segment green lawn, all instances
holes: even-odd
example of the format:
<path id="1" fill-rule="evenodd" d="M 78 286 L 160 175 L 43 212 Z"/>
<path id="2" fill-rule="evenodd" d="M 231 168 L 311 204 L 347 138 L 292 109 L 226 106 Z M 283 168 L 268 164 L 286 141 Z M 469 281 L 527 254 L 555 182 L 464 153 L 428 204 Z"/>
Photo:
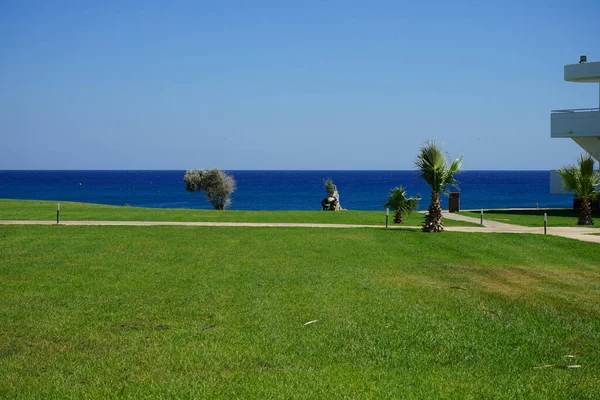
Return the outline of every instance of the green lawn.
<path id="1" fill-rule="evenodd" d="M 425 234 L 417 230 L 325 229 L 294 228 L 15 226 L 0 226 L 0 398 L 129 398 L 133 399 L 172 398 L 239 399 L 268 398 L 323 399 L 387 398 L 392 399 L 580 399 L 597 398 L 600 379 L 600 274 L 597 245 L 552 236 L 459 233 Z"/>
<path id="2" fill-rule="evenodd" d="M 547 209 L 525 210 L 503 209 L 497 209 L 495 210 L 484 210 L 484 219 L 518 225 L 534 227 L 537 226 L 543 226 L 544 222 L 544 213 L 547 213 L 549 227 L 562 227 L 577 226 L 578 217 L 576 212 L 571 209 Z M 462 215 L 480 218 L 480 211 L 474 212 L 458 212 Z M 600 223 L 600 213 L 595 212 L 592 217 L 599 222 L 591 227 L 598 227 Z"/>
<path id="3" fill-rule="evenodd" d="M 110 206 L 97 204 L 66 202 L 61 202 L 61 220 L 66 221 L 92 220 L 105 221 L 153 221 L 256 222 L 315 223 L 377 225 L 385 225 L 385 211 L 356 211 L 352 210 L 337 212 L 309 211 L 245 211 L 227 210 L 223 211 L 191 209 L 169 209 Z M 56 220 L 56 202 L 23 200 L 0 199 L 0 220 Z M 414 212 L 405 219 L 404 225 L 419 226 L 423 223 L 424 215 Z M 473 224 L 458 221 L 444 220 L 444 224 L 448 226 L 478 226 Z M 393 225 L 393 213 L 390 213 L 390 225 Z"/>

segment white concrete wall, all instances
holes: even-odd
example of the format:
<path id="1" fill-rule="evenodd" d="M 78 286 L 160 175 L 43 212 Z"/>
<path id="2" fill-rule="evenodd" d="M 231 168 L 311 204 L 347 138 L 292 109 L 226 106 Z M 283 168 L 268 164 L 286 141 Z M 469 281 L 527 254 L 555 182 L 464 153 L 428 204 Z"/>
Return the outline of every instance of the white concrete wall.
<path id="1" fill-rule="evenodd" d="M 600 82 L 600 62 L 588 62 L 586 63 L 565 65 L 564 70 L 564 80 L 572 82 Z"/>
<path id="2" fill-rule="evenodd" d="M 600 111 L 592 111 L 588 112 L 576 112 L 554 113 L 551 114 L 551 138 L 557 138 L 590 137 L 596 136 L 600 138 Z"/>
<path id="3" fill-rule="evenodd" d="M 581 147 L 591 155 L 595 159 L 600 162 L 600 137 L 574 137 L 573 140 Z"/>

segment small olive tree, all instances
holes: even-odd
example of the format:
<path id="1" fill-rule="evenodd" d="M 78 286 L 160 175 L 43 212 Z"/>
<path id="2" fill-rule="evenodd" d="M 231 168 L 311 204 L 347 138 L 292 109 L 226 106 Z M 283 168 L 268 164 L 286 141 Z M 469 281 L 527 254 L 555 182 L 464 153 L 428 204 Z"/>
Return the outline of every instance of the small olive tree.
<path id="1" fill-rule="evenodd" d="M 324 180 L 324 187 L 326 192 L 329 196 L 333 196 L 337 189 L 336 185 L 333 183 L 332 179 L 328 178 L 329 179 Z"/>
<path id="2" fill-rule="evenodd" d="M 330 178 L 328 178 L 323 181 L 325 191 L 329 197 L 322 201 L 322 206 L 325 207 L 324 203 L 327 204 L 330 210 L 343 210 L 340 203 L 340 198 L 339 193 L 336 186 Z"/>
<path id="3" fill-rule="evenodd" d="M 184 181 L 186 185 L 186 190 L 192 192 L 204 191 L 210 203 L 218 210 L 223 210 L 231 204 L 231 195 L 237 186 L 233 177 L 225 172 L 215 168 L 210 170 L 187 170 L 184 176 Z"/>

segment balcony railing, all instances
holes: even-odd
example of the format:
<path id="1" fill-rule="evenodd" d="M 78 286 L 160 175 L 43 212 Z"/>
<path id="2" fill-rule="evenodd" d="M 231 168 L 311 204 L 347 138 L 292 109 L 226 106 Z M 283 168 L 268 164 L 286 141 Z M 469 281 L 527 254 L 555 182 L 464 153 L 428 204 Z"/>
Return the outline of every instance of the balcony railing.
<path id="1" fill-rule="evenodd" d="M 572 113 L 585 112 L 589 112 L 600 111 L 600 108 L 584 108 L 580 109 L 571 109 L 555 110 L 551 110 L 551 113 Z"/>

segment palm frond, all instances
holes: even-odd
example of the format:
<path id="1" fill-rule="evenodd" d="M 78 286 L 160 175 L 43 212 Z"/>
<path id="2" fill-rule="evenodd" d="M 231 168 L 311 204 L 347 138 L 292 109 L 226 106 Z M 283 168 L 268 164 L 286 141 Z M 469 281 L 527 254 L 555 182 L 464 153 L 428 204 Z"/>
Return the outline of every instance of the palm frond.
<path id="1" fill-rule="evenodd" d="M 557 170 L 558 173 L 561 177 L 564 190 L 565 189 L 574 192 L 575 196 L 581 199 L 587 199 L 595 197 L 599 186 L 600 186 L 600 171 L 594 171 L 594 159 L 588 154 L 582 154 L 578 160 L 578 165 L 571 165 L 562 167 Z"/>
<path id="2" fill-rule="evenodd" d="M 407 198 L 406 201 L 399 209 L 402 215 L 408 215 L 410 214 L 417 208 L 419 199 L 415 198 Z"/>
<path id="3" fill-rule="evenodd" d="M 399 187 L 392 189 L 384 206 L 400 212 L 404 215 L 410 214 L 413 210 L 417 208 L 419 198 L 407 198 L 406 190 L 403 186 L 399 186 Z"/>
<path id="4" fill-rule="evenodd" d="M 562 180 L 563 188 L 570 191 L 576 191 L 579 185 L 578 186 L 580 172 L 578 170 L 576 166 L 566 166 L 558 169 L 557 172 L 560 176 Z"/>
<path id="5" fill-rule="evenodd" d="M 579 166 L 582 176 L 590 176 L 593 174 L 594 162 L 593 157 L 589 154 L 581 154 L 578 161 Z"/>
<path id="6" fill-rule="evenodd" d="M 439 193 L 445 190 L 448 185 L 457 187 L 458 183 L 454 177 L 460 169 L 462 162 L 462 156 L 455 160 L 449 164 L 448 161 L 449 157 L 445 154 L 435 142 L 431 140 L 427 140 L 421 147 L 416 159 L 415 164 L 416 168 L 420 170 L 422 177 L 435 193 Z"/>

